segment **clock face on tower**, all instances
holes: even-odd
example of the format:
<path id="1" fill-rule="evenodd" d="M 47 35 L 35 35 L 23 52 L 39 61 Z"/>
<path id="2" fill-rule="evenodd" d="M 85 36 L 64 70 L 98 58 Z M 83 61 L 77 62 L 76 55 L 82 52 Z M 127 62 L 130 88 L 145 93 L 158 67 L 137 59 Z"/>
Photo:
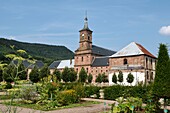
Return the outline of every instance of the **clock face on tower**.
<path id="1" fill-rule="evenodd" d="M 84 40 L 84 34 L 82 34 L 81 37 L 82 40 Z"/>

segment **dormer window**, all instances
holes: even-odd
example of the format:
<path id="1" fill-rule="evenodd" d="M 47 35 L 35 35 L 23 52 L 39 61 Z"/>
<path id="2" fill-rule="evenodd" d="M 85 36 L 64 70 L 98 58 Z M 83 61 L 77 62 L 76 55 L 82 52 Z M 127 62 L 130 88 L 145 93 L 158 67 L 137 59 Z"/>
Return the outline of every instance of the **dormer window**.
<path id="1" fill-rule="evenodd" d="M 128 63 L 127 59 L 124 59 L 123 62 L 124 65 L 127 65 Z"/>

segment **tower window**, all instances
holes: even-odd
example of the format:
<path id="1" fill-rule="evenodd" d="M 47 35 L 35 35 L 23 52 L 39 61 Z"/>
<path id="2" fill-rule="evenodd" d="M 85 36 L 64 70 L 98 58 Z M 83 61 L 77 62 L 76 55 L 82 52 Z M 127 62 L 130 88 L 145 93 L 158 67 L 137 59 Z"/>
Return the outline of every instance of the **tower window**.
<path id="1" fill-rule="evenodd" d="M 124 64 L 123 62 L 124 65 L 128 64 L 128 63 L 127 59 L 124 59 Z"/>
<path id="2" fill-rule="evenodd" d="M 90 40 L 90 36 L 88 34 L 88 40 Z"/>
<path id="3" fill-rule="evenodd" d="M 83 56 L 81 60 L 82 60 L 83 63 Z"/>

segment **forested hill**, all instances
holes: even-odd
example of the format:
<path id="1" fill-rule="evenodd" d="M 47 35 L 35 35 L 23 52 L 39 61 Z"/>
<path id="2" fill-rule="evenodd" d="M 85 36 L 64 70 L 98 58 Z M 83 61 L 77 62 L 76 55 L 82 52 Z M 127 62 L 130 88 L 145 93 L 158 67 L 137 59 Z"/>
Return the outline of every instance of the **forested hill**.
<path id="1" fill-rule="evenodd" d="M 21 42 L 13 40 L 3 39 L 5 38 L 0 38 L 0 52 L 2 56 L 2 54 L 4 55 L 8 54 L 14 51 L 9 47 L 14 45 L 14 50 L 18 50 L 20 49 L 24 50 L 30 55 L 34 58 L 39 60 L 46 61 L 51 61 L 55 60 L 68 59 L 73 58 L 74 54 L 73 52 L 64 46 L 58 46 L 42 44 L 30 43 Z"/>

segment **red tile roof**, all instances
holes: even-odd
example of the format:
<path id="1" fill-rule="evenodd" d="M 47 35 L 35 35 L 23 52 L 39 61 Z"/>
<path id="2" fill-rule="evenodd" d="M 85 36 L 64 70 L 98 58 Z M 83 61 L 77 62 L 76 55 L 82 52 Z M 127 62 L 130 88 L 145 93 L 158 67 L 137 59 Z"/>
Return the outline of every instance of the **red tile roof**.
<path id="1" fill-rule="evenodd" d="M 154 58 L 157 58 L 153 55 L 141 45 L 137 43 L 136 44 L 139 48 L 144 54 Z"/>

